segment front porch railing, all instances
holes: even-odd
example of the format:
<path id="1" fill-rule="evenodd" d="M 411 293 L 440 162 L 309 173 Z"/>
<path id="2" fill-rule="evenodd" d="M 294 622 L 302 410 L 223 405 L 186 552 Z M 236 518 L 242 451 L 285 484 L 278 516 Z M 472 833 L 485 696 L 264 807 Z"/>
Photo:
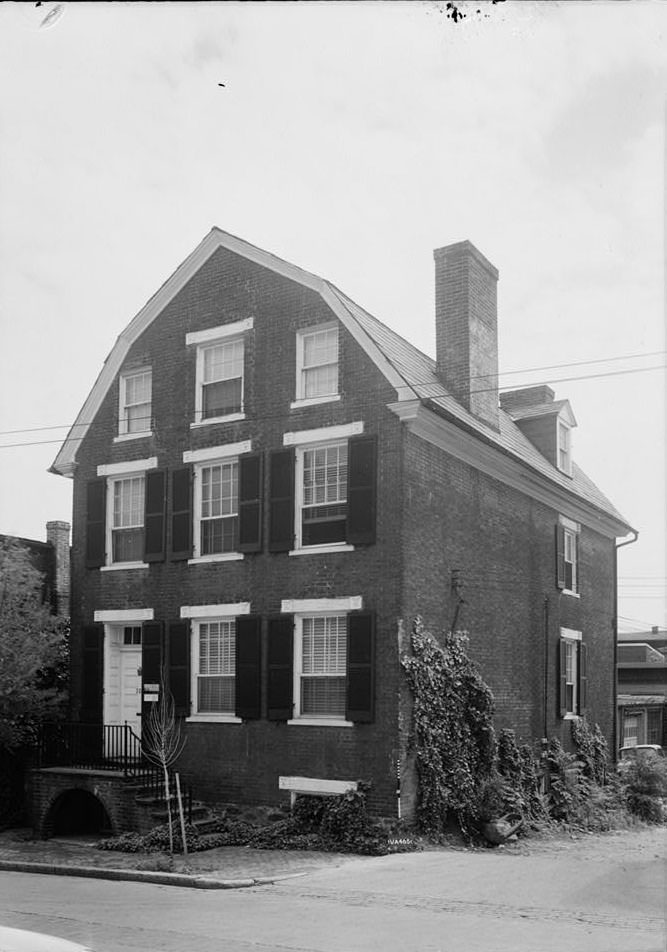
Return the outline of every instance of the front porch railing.
<path id="1" fill-rule="evenodd" d="M 142 754 L 141 741 L 129 725 L 84 724 L 76 723 L 45 724 L 41 731 L 38 746 L 38 762 L 40 767 L 57 766 L 114 771 L 121 771 L 128 776 L 134 775 L 137 770 L 150 767 Z"/>

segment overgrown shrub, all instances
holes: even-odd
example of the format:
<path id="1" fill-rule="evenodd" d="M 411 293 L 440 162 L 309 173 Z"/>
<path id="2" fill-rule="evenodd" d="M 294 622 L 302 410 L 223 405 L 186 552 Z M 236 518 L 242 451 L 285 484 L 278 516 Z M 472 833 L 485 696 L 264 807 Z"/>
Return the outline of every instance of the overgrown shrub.
<path id="1" fill-rule="evenodd" d="M 525 743 L 519 747 L 516 742 L 514 731 L 504 728 L 498 737 L 497 760 L 497 768 L 499 775 L 503 778 L 507 791 L 506 806 L 525 820 L 543 819 L 545 815 L 545 807 L 540 792 L 540 783 L 537 762 L 529 746 Z"/>
<path id="2" fill-rule="evenodd" d="M 627 805 L 631 813 L 650 823 L 658 823 L 667 818 L 667 804 L 663 803 L 663 799 L 667 799 L 667 760 L 655 758 L 640 758 L 623 767 L 621 778 L 625 793 Z"/>
<path id="3" fill-rule="evenodd" d="M 548 744 L 545 760 L 549 773 L 549 793 L 550 813 L 553 818 L 560 821 L 567 821 L 575 818 L 582 805 L 590 795 L 593 782 L 587 778 L 584 769 L 584 763 L 573 754 L 566 752 L 558 739 L 553 738 Z"/>
<path id="4" fill-rule="evenodd" d="M 598 724 L 591 728 L 585 717 L 572 720 L 571 725 L 572 736 L 579 759 L 582 763 L 585 776 L 600 786 L 606 782 L 608 745 Z"/>
<path id="5" fill-rule="evenodd" d="M 414 623 L 411 642 L 412 654 L 401 659 L 413 697 L 413 729 L 412 742 L 415 750 L 419 785 L 417 816 L 420 829 L 429 834 L 444 834 L 450 817 L 455 817 L 464 833 L 469 832 L 478 819 L 477 785 L 493 771 L 495 755 L 495 737 L 493 727 L 493 696 L 466 652 L 468 638 L 463 632 L 445 634 L 441 645 L 425 628 L 418 617 Z"/>

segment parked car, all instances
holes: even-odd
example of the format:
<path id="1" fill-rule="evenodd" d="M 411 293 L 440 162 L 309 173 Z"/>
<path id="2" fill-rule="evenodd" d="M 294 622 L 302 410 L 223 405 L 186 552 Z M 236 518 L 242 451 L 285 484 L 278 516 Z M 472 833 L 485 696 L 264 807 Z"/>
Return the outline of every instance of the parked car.
<path id="1" fill-rule="evenodd" d="M 0 926 L 0 952 L 93 952 L 89 948 L 62 938 L 36 932 L 8 927 Z"/>
<path id="2" fill-rule="evenodd" d="M 641 760 L 667 757 L 664 748 L 656 744 L 641 744 L 639 745 L 627 746 L 620 748 L 618 760 L 619 766 Z"/>

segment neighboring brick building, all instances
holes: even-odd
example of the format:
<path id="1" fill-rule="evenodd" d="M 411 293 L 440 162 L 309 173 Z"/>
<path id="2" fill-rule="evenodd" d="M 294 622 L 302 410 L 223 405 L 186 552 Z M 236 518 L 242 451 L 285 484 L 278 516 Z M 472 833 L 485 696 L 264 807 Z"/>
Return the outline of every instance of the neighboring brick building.
<path id="1" fill-rule="evenodd" d="M 618 730 L 619 746 L 632 746 L 638 744 L 659 744 L 667 747 L 667 630 L 655 626 L 649 631 L 618 635 L 617 661 L 618 691 Z"/>
<path id="2" fill-rule="evenodd" d="M 157 696 L 163 662 L 188 741 L 180 765 L 208 801 L 276 802 L 305 777 L 326 790 L 336 781 L 371 780 L 371 807 L 382 814 L 412 813 L 416 784 L 408 749 L 410 703 L 400 661 L 416 613 L 435 631 L 447 631 L 454 621 L 470 632 L 470 648 L 496 698 L 498 725 L 515 728 L 522 742 L 555 735 L 570 744 L 569 720 L 586 710 L 611 741 L 614 728 L 615 540 L 631 527 L 572 460 L 570 433 L 576 421 L 567 402 L 544 386 L 497 395 L 496 269 L 467 241 L 435 251 L 437 360 L 428 358 L 325 281 L 215 228 L 121 333 L 52 468 L 74 480 L 72 674 L 73 716 L 83 722 L 141 726 L 141 713 Z"/>
<path id="3" fill-rule="evenodd" d="M 50 608 L 53 614 L 68 616 L 70 611 L 70 524 L 62 521 L 51 521 L 46 523 L 46 542 L 3 534 L 0 534 L 0 540 L 16 541 L 29 552 L 32 565 L 43 576 L 43 600 Z"/>

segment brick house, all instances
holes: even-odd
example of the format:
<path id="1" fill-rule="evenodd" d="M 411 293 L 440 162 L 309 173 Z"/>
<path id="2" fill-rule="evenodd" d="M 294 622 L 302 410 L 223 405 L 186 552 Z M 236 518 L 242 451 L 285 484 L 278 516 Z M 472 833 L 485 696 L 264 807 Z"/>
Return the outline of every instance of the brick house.
<path id="1" fill-rule="evenodd" d="M 667 747 L 667 631 L 656 626 L 649 631 L 625 633 L 618 638 L 617 661 L 618 694 L 617 698 L 619 746 L 632 746 L 638 744 L 659 744 Z"/>
<path id="2" fill-rule="evenodd" d="M 371 780 L 370 806 L 378 814 L 410 816 L 417 786 L 408 745 L 410 704 L 400 662 L 416 614 L 435 632 L 449 629 L 454 620 L 470 632 L 470 650 L 496 697 L 498 725 L 514 728 L 521 741 L 556 735 L 569 745 L 571 719 L 586 711 L 612 741 L 614 725 L 615 540 L 631 531 L 625 519 L 575 464 L 570 437 L 576 422 L 569 404 L 543 385 L 497 396 L 497 270 L 467 240 L 435 251 L 436 361 L 426 356 L 326 281 L 218 229 L 213 229 L 121 333 L 51 470 L 73 479 L 72 714 L 81 723 L 128 726 L 139 736 L 142 714 L 158 695 L 164 671 L 188 740 L 179 765 L 207 802 L 275 803 L 297 788 L 333 790 L 338 783 Z"/>
<path id="3" fill-rule="evenodd" d="M 64 521 L 54 520 L 46 523 L 46 541 L 37 540 L 0 534 L 0 541 L 17 542 L 29 553 L 31 564 L 43 576 L 42 598 L 53 614 L 58 614 L 67 617 L 70 611 L 70 524 Z"/>

